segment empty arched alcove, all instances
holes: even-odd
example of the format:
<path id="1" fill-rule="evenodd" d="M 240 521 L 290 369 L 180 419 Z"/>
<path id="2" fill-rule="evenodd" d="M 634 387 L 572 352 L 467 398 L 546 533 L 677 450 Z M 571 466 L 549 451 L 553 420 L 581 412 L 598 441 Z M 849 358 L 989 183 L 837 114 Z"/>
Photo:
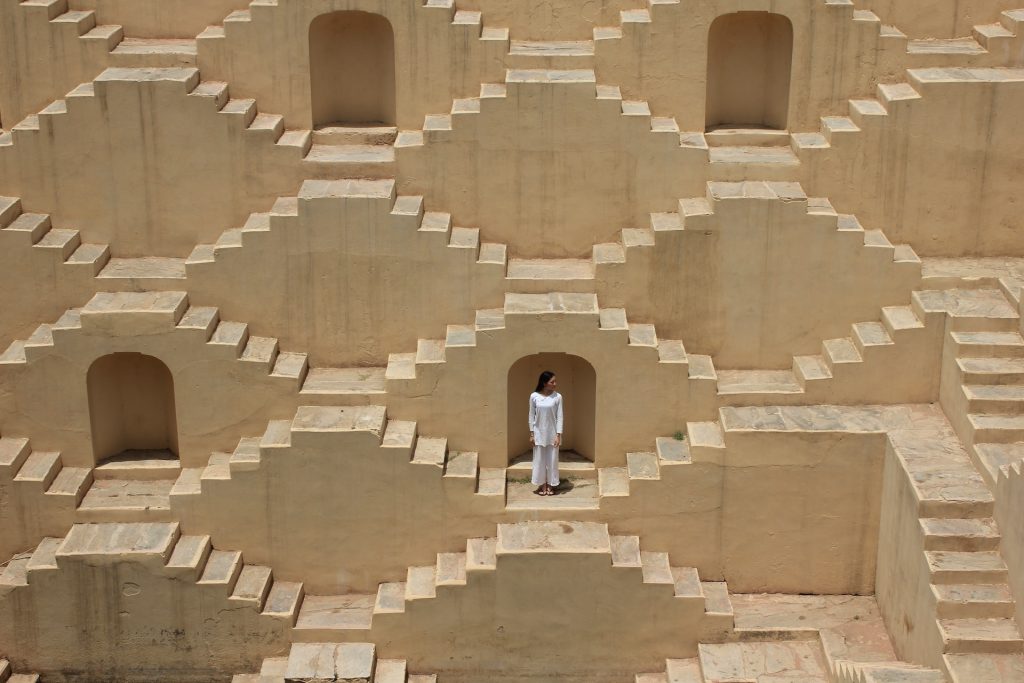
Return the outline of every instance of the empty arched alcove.
<path id="1" fill-rule="evenodd" d="M 531 452 L 528 424 L 529 397 L 535 388 L 539 375 L 546 370 L 554 372 L 557 378 L 558 390 L 563 397 L 563 409 L 564 429 L 561 451 L 574 453 L 593 462 L 595 450 L 596 374 L 592 365 L 583 358 L 565 353 L 536 353 L 522 358 L 512 365 L 508 373 L 508 450 L 510 462 Z"/>
<path id="2" fill-rule="evenodd" d="M 708 130 L 723 128 L 754 128 L 785 129 L 787 125 L 793 45 L 793 29 L 791 21 L 784 15 L 759 11 L 743 11 L 720 16 L 711 24 L 708 47 L 706 109 L 706 125 Z"/>
<path id="3" fill-rule="evenodd" d="M 87 374 L 87 383 L 94 458 L 97 464 L 110 458 L 127 459 L 134 457 L 177 457 L 178 447 L 173 378 L 167 366 L 156 358 L 138 353 L 114 353 L 97 359 L 91 366 Z"/>
<path id="4" fill-rule="evenodd" d="M 309 33 L 311 104 L 314 128 L 393 125 L 396 121 L 394 32 L 390 23 L 384 16 L 360 11 L 338 11 L 317 16 L 311 23 Z"/>

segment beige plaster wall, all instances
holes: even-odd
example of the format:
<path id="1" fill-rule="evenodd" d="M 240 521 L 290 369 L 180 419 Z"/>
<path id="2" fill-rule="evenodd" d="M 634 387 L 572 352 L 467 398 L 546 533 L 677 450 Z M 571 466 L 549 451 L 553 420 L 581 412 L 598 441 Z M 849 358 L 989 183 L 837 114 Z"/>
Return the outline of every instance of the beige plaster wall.
<path id="1" fill-rule="evenodd" d="M 81 83 L 92 79 L 106 67 L 109 50 L 114 46 L 106 40 L 83 40 L 75 23 L 52 22 L 46 5 L 26 5 L 16 2 L 0 3 L 0 31 L 5 37 L 0 43 L 0 129 L 8 130 L 28 115 L 37 112 Z"/>
<path id="2" fill-rule="evenodd" d="M 995 517 L 1001 536 L 1000 551 L 1008 569 L 1008 580 L 1012 593 L 1016 599 L 1016 615 L 1017 623 L 1024 623 L 1024 477 L 1021 473 L 1021 463 L 1018 462 L 1002 472 L 996 484 L 995 497 Z"/>
<path id="3" fill-rule="evenodd" d="M 697 2 L 663 5 L 651 23 L 623 24 L 623 40 L 598 40 L 596 54 L 597 73 L 601 82 L 619 85 L 627 99 L 645 99 L 657 116 L 673 116 L 682 130 L 697 131 L 705 128 L 710 27 L 719 16 L 737 12 L 772 12 L 786 17 L 793 25 L 792 84 L 787 110 L 781 118 L 793 130 L 817 129 L 819 117 L 847 98 L 867 91 L 877 75 L 878 26 L 852 21 L 853 5 L 818 2 L 751 0 L 701 0 Z"/>
<path id="4" fill-rule="evenodd" d="M 66 110 L 40 116 L 38 130 L 14 131 L 14 145 L 0 148 L 0 192 L 22 198 L 23 208 L 51 213 L 54 222 L 80 228 L 85 242 L 112 243 L 115 256 L 186 256 L 198 242 L 215 240 L 224 229 L 241 224 L 250 211 L 268 207 L 278 195 L 294 192 L 298 184 L 294 166 L 302 158 L 298 148 L 275 145 L 270 132 L 246 131 L 244 117 L 218 113 L 225 100 L 210 96 L 187 96 L 199 83 L 195 69 L 107 70 L 91 86 L 65 101 Z"/>
<path id="5" fill-rule="evenodd" d="M 292 423 L 290 445 L 279 436 L 286 425 L 275 425 L 272 439 L 264 439 L 259 465 L 236 462 L 230 466 L 230 477 L 204 475 L 200 491 L 172 495 L 172 508 L 187 534 L 209 534 L 223 546 L 238 549 L 250 560 L 271 566 L 281 580 L 304 580 L 308 593 L 373 592 L 380 581 L 404 580 L 407 567 L 434 563 L 434 553 L 462 551 L 466 538 L 493 534 L 493 524 L 531 519 L 564 519 L 565 510 L 527 511 L 506 508 L 504 496 L 475 494 L 477 477 L 462 464 L 442 466 L 413 461 L 412 432 L 389 421 L 385 434 L 380 411 L 359 431 L 338 425 L 373 410 L 364 408 L 301 408 Z M 885 434 L 828 432 L 756 433 L 729 430 L 723 447 L 690 446 L 691 463 L 662 463 L 659 479 L 632 478 L 628 496 L 602 496 L 599 510 L 573 510 L 571 519 L 606 522 L 614 533 L 640 535 L 647 550 L 668 552 L 673 566 L 695 566 L 705 580 L 727 581 L 734 592 L 809 592 L 829 594 L 870 594 L 874 587 Z M 438 436 L 416 424 L 419 438 Z"/>
<path id="6" fill-rule="evenodd" d="M 7 560 L 17 553 L 31 551 L 44 537 L 60 537 L 73 525 L 77 506 L 76 495 L 48 495 L 44 493 L 45 488 L 40 481 L 15 480 L 22 463 L 31 453 L 32 448 L 27 439 L 20 439 L 17 447 L 23 450 L 23 457 L 17 460 L 15 465 L 0 465 L 0 522 L 4 527 L 4 533 L 0 535 L 0 556 Z"/>
<path id="7" fill-rule="evenodd" d="M 220 24 L 227 15 L 235 10 L 245 9 L 249 3 L 244 0 L 205 0 L 201 2 L 181 0 L 67 0 L 71 9 L 95 11 L 98 23 L 122 25 L 127 36 L 143 38 L 193 38 L 209 25 Z"/>
<path id="8" fill-rule="evenodd" d="M 373 636 L 383 656 L 406 656 L 411 670 L 439 671 L 444 680 L 464 682 L 484 680 L 508 683 L 539 677 L 552 670 L 575 672 L 582 678 L 603 683 L 626 680 L 637 672 L 663 667 L 666 656 L 694 656 L 704 617 L 702 600 L 674 598 L 672 584 L 644 584 L 640 567 L 612 567 L 608 553 L 543 551 L 503 554 L 499 545 L 496 570 L 469 573 L 466 585 L 446 591 L 437 599 L 408 604 L 405 614 L 380 614 L 374 620 Z M 523 609 L 524 605 L 548 605 L 548 609 Z M 451 647 L 466 657 L 451 658 Z"/>
<path id="9" fill-rule="evenodd" d="M 1000 11 L 1019 8 L 1019 3 L 1009 0 L 945 0 L 924 4 L 891 0 L 866 0 L 858 5 L 875 12 L 885 24 L 894 25 L 912 38 L 946 38 L 970 36 L 973 27 L 977 25 L 998 22 Z"/>
<path id="10" fill-rule="evenodd" d="M 253 605 L 229 599 L 230 590 L 223 584 L 197 585 L 194 577 L 182 577 L 164 566 L 167 556 L 126 552 L 120 555 L 59 556 L 53 564 L 30 572 L 29 585 L 15 588 L 0 600 L 0 635 L 6 656 L 17 670 L 41 672 L 47 680 L 64 681 L 97 680 L 97 676 L 134 683 L 163 679 L 198 683 L 226 679 L 239 671 L 256 670 L 263 657 L 286 653 L 290 627 L 286 620 L 263 617 Z"/>
<path id="11" fill-rule="evenodd" d="M 263 109 L 284 115 L 287 128 L 311 129 L 309 26 L 316 16 L 334 11 L 353 10 L 380 14 L 389 21 L 394 30 L 396 63 L 403 66 L 396 73 L 396 120 L 401 128 L 419 128 L 426 114 L 448 111 L 452 98 L 476 94 L 481 82 L 498 80 L 501 73 L 501 61 L 509 46 L 505 40 L 480 40 L 480 24 L 453 24 L 454 9 L 428 6 L 416 0 L 381 3 L 374 0 L 318 0 L 314 2 L 255 5 L 251 9 L 251 20 L 225 21 L 223 33 L 205 35 L 198 40 L 199 64 L 205 78 L 228 81 L 239 95 L 256 98 Z"/>
<path id="12" fill-rule="evenodd" d="M 452 115 L 451 129 L 425 130 L 423 145 L 398 148 L 401 191 L 425 195 L 428 207 L 450 211 L 457 224 L 480 227 L 486 240 L 508 244 L 510 257 L 589 257 L 594 244 L 617 240 L 620 229 L 649 226 L 650 211 L 676 211 L 678 197 L 702 194 L 704 185 L 703 168 L 706 157 L 704 150 L 680 147 L 678 131 L 651 132 L 650 114 L 623 115 L 624 104 L 615 93 L 599 89 L 591 71 L 545 72 L 510 72 L 510 81 L 503 91 L 479 99 L 480 112 Z M 496 157 L 505 161 L 499 165 L 491 163 Z"/>
<path id="13" fill-rule="evenodd" d="M 214 305 L 225 302 L 224 315 L 251 323 L 258 334 L 276 335 L 284 346 L 309 353 L 316 366 L 385 365 L 390 353 L 414 350 L 418 339 L 443 337 L 448 324 L 471 324 L 476 309 L 500 306 L 504 275 L 504 264 L 477 264 L 478 252 L 472 245 L 450 246 L 450 233 L 420 230 L 424 206 L 414 197 L 397 198 L 393 181 L 341 181 L 332 183 L 304 182 L 297 202 L 281 204 L 270 213 L 269 231 L 245 233 L 242 248 L 217 250 L 213 261 L 189 263 L 187 287 L 196 302 Z M 248 281 L 246 296 L 237 296 L 236 282 Z"/>
<path id="14" fill-rule="evenodd" d="M 0 364 L 0 424 L 5 434 L 31 436 L 35 449 L 60 451 L 67 466 L 91 467 L 95 462 L 86 374 L 96 359 L 118 352 L 139 353 L 154 357 L 167 366 L 173 378 L 178 434 L 178 452 L 184 467 L 206 463 L 212 451 L 233 446 L 242 435 L 263 429 L 268 419 L 287 417 L 294 410 L 298 386 L 294 378 L 272 375 L 266 362 L 239 360 L 239 349 L 229 344 L 207 344 L 214 328 L 177 327 L 189 305 L 185 294 L 98 295 L 81 312 L 80 321 L 52 331 L 53 342 L 28 347 L 25 361 Z M 118 305 L 128 308 L 127 315 L 117 310 Z M 109 302 L 116 302 L 111 309 L 103 308 Z"/>
<path id="15" fill-rule="evenodd" d="M 842 138 L 827 155 L 807 155 L 801 170 L 807 192 L 827 196 L 839 211 L 855 213 L 865 227 L 883 229 L 891 241 L 909 243 L 920 256 L 1015 255 L 1024 255 L 1024 243 L 1017 237 L 1022 224 L 1017 204 L 1015 180 L 1024 169 L 1023 143 L 1018 130 L 1016 113 L 1024 104 L 1024 79 L 1019 71 L 921 69 L 910 72 L 910 84 L 922 98 L 895 99 L 887 104 L 888 116 L 860 116 L 861 133 Z"/>
<path id="16" fill-rule="evenodd" d="M 603 306 L 624 306 L 632 321 L 656 323 L 660 337 L 682 339 L 688 351 L 712 355 L 717 368 L 791 368 L 794 355 L 820 353 L 822 339 L 849 336 L 852 323 L 879 320 L 882 306 L 906 304 L 920 281 L 920 263 L 915 260 L 894 261 L 893 250 L 864 247 L 864 233 L 837 231 L 838 216 L 829 206 L 808 199 L 799 186 L 785 183 L 710 183 L 705 197 L 693 199 L 694 208 L 678 229 L 655 229 L 651 248 L 629 248 L 625 265 L 598 267 L 597 291 Z"/>
<path id="17" fill-rule="evenodd" d="M 203 478 L 201 494 L 171 496 L 172 509 L 187 533 L 211 534 L 221 547 L 242 550 L 249 561 L 271 566 L 278 578 L 303 582 L 308 593 L 315 595 L 349 592 L 375 593 L 379 582 L 404 579 L 407 566 L 433 564 L 437 552 L 463 550 L 466 538 L 494 534 L 493 520 L 504 507 L 503 497 L 475 495 L 475 471 L 467 477 L 444 476 L 443 464 L 412 462 L 415 434 L 392 423 L 383 442 L 383 408 L 301 408 L 292 424 L 291 443 L 261 448 L 258 467 L 232 465 L 230 479 Z M 330 426 L 351 414 L 371 411 L 378 415 L 376 423 L 359 431 Z"/>
<path id="18" fill-rule="evenodd" d="M 942 640 L 936 625 L 934 600 L 930 588 L 930 576 L 924 553 L 924 539 L 919 522 L 919 510 L 914 490 L 905 467 L 891 443 L 887 443 L 884 468 L 875 589 L 876 599 L 894 648 L 900 659 L 934 667 L 941 667 Z"/>

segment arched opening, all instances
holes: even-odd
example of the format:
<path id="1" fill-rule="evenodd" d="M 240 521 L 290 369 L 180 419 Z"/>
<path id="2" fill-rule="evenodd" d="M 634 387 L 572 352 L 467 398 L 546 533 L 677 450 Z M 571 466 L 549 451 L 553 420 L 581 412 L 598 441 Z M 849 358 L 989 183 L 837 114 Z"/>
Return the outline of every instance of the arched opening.
<path id="1" fill-rule="evenodd" d="M 97 359 L 91 366 L 87 374 L 87 385 L 94 457 L 97 463 L 107 460 L 157 459 L 177 458 L 178 447 L 173 378 L 167 366 L 156 358 L 138 353 L 114 353 Z"/>
<path id="2" fill-rule="evenodd" d="M 709 35 L 707 77 L 706 126 L 709 131 L 721 128 L 750 128 L 785 129 L 787 124 L 793 44 L 793 29 L 791 21 L 783 15 L 760 11 L 743 11 L 720 16 L 712 23 Z"/>
<path id="3" fill-rule="evenodd" d="M 377 128 L 394 126 L 396 119 L 394 34 L 390 23 L 384 16 L 360 11 L 339 11 L 317 16 L 310 25 L 309 38 L 311 104 L 314 129 L 322 131 L 334 128 Z"/>
<path id="4" fill-rule="evenodd" d="M 548 353 L 535 354 L 521 358 L 512 365 L 508 373 L 508 450 L 510 462 L 531 454 L 528 425 L 529 396 L 534 389 L 539 375 L 546 369 L 557 374 L 558 390 L 563 396 L 564 433 L 561 448 L 562 457 L 567 460 L 582 459 L 593 462 L 595 449 L 596 374 L 592 365 L 581 357 L 564 353 Z"/>

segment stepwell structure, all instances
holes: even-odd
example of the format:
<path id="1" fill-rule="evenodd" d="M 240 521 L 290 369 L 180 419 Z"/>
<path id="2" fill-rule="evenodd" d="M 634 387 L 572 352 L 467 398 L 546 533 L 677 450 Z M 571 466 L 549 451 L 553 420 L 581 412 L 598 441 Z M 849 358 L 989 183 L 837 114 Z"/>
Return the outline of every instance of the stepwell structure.
<path id="1" fill-rule="evenodd" d="M 385 683 L 1024 683 L 1024 214 L 1020 192 L 1024 169 L 1024 8 L 1006 0 L 271 0 L 0 0 L 0 681 L 88 683 L 350 681 Z M 526 400 L 542 369 L 556 371 L 567 409 L 559 495 L 532 495 Z"/>

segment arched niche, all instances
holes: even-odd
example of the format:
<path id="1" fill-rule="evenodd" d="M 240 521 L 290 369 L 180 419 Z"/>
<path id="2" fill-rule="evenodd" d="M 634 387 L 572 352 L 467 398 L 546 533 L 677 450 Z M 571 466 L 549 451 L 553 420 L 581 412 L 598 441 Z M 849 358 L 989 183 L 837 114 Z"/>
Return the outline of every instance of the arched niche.
<path id="1" fill-rule="evenodd" d="M 314 128 L 394 125 L 396 120 L 394 31 L 390 23 L 384 16 L 360 11 L 337 11 L 318 16 L 310 23 L 309 42 L 311 104 Z"/>
<path id="2" fill-rule="evenodd" d="M 111 458 L 130 459 L 134 456 L 151 458 L 155 455 L 166 457 L 177 457 L 178 446 L 173 377 L 165 364 L 156 358 L 139 353 L 122 352 L 106 355 L 93 362 L 87 373 L 88 400 L 94 459 L 98 463 Z"/>
<path id="3" fill-rule="evenodd" d="M 706 126 L 708 130 L 727 128 L 762 128 L 783 130 L 787 126 L 793 46 L 793 27 L 789 18 L 781 14 L 759 11 L 743 11 L 719 16 L 710 27 L 707 61 Z"/>
<path id="4" fill-rule="evenodd" d="M 595 453 L 596 373 L 592 365 L 581 357 L 565 353 L 547 352 L 530 355 L 519 359 L 509 368 L 507 381 L 508 399 L 508 448 L 509 462 L 530 451 L 528 422 L 529 396 L 535 388 L 539 375 L 546 370 L 554 372 L 557 378 L 559 392 L 563 397 L 564 430 L 561 451 L 571 451 L 593 462 Z"/>

